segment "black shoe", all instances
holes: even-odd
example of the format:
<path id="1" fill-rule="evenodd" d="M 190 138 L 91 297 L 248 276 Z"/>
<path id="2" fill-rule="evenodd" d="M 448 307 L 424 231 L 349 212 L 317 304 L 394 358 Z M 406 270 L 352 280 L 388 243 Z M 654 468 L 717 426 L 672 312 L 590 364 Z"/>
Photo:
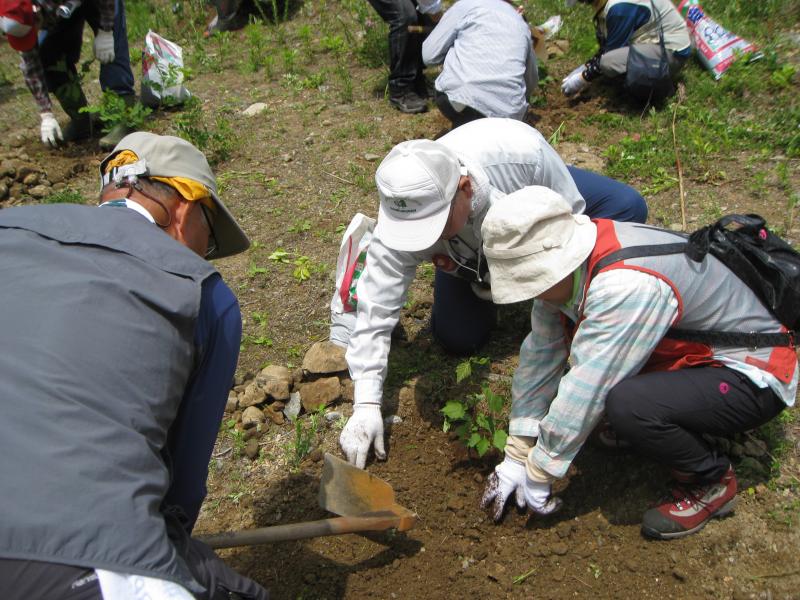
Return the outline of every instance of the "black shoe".
<path id="1" fill-rule="evenodd" d="M 401 112 L 409 114 L 425 113 L 428 109 L 427 102 L 422 98 L 413 90 L 404 90 L 401 92 L 390 95 L 389 102 Z"/>

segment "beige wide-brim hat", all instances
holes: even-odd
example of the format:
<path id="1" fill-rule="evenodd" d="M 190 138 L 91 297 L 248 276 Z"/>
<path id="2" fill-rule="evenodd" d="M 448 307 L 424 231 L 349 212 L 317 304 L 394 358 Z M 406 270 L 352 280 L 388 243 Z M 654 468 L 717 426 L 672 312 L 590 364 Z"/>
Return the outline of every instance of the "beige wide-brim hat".
<path id="1" fill-rule="evenodd" d="M 488 211 L 481 228 L 485 253 L 491 276 L 491 288 L 493 301 L 498 304 L 508 304 L 533 298 L 553 287 L 573 272 L 587 259 L 595 245 L 597 234 L 596 225 L 585 215 L 574 215 L 568 202 L 554 190 L 540 186 L 529 186 L 496 200 Z"/>
<path id="2" fill-rule="evenodd" d="M 186 140 L 173 136 L 159 135 L 147 132 L 136 132 L 125 136 L 108 156 L 100 164 L 101 182 L 106 183 L 109 177 L 105 167 L 109 160 L 122 151 L 129 150 L 137 155 L 140 164 L 139 174 L 144 177 L 182 177 L 201 183 L 207 188 L 216 208 L 213 229 L 217 245 L 216 250 L 206 258 L 211 259 L 221 258 L 242 252 L 250 246 L 250 240 L 218 195 L 215 177 L 203 153 Z"/>

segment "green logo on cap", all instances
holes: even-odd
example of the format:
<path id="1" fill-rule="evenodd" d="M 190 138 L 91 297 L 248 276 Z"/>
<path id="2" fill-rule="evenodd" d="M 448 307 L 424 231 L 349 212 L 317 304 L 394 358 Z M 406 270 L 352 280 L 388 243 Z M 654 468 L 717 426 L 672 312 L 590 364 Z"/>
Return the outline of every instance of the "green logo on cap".
<path id="1" fill-rule="evenodd" d="M 406 202 L 402 199 L 397 199 L 395 202 L 397 208 L 407 208 Z"/>

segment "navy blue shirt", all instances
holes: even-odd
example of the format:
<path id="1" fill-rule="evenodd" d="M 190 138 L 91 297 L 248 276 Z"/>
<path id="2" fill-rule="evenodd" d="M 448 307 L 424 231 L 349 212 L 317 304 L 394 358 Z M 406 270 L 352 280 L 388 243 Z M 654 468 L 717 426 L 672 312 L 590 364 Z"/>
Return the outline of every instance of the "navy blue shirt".
<path id="1" fill-rule="evenodd" d="M 195 344 L 197 351 L 197 365 L 189 381 L 176 418 L 169 431 L 167 451 L 171 464 L 172 482 L 164 501 L 166 507 L 179 506 L 188 518 L 187 528 L 190 532 L 197 519 L 201 505 L 206 495 L 206 482 L 209 463 L 237 365 L 242 329 L 241 313 L 236 297 L 218 273 L 203 282 L 200 310 L 195 330 Z"/>
<path id="2" fill-rule="evenodd" d="M 606 39 L 602 46 L 601 51 L 603 53 L 630 45 L 630 41 L 636 30 L 647 24 L 651 16 L 651 10 L 643 6 L 627 3 L 619 3 L 610 8 L 606 17 Z M 675 55 L 686 56 L 692 51 L 690 47 L 683 50 L 674 52 Z"/>

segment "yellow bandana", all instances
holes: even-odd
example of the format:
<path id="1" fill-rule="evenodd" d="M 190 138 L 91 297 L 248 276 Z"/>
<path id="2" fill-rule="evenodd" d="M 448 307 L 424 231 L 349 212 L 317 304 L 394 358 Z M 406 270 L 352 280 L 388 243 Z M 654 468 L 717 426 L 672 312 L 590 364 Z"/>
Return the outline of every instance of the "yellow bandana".
<path id="1" fill-rule="evenodd" d="M 182 177 L 147 176 L 152 179 L 161 182 L 173 187 L 186 201 L 198 201 L 215 213 L 216 207 L 206 186 L 194 180 Z M 129 150 L 125 150 L 120 152 L 107 162 L 106 169 L 106 173 L 110 172 L 112 169 L 133 163 L 139 160 L 138 156 L 133 152 Z"/>

